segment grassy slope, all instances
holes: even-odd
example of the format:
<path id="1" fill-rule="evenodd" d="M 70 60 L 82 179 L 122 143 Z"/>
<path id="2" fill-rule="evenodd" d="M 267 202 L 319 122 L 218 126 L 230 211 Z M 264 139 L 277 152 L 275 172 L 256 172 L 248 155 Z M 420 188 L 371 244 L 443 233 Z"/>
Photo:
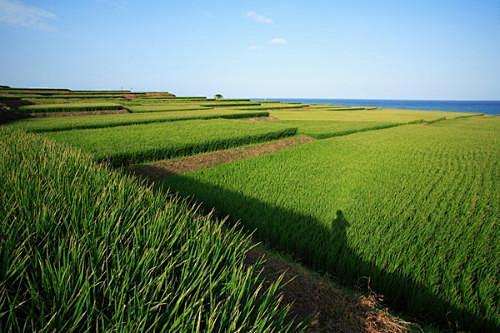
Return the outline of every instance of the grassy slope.
<path id="1" fill-rule="evenodd" d="M 244 260 L 251 243 L 239 231 L 226 229 L 221 221 L 197 215 L 194 209 L 165 195 L 156 193 L 130 178 L 94 165 L 89 157 L 37 136 L 0 127 L 0 218 L 0 242 L 2 265 L 0 277 L 0 331 L 75 332 L 149 332 L 153 331 L 184 332 L 204 331 L 209 332 L 255 332 L 288 331 L 283 322 L 284 311 L 280 309 L 275 283 L 268 289 L 261 286 L 256 274 L 256 267 L 245 267 Z"/>
<path id="2" fill-rule="evenodd" d="M 385 294 L 392 303 L 429 319 L 443 320 L 448 317 L 471 328 L 494 331 L 499 325 L 497 314 L 499 296 L 498 279 L 500 243 L 498 237 L 500 158 L 500 120 L 496 117 L 451 120 L 430 125 L 412 125 L 318 141 L 289 151 L 221 166 L 187 175 L 169 178 L 165 184 L 185 194 L 194 194 L 198 198 L 241 220 L 251 229 L 257 228 L 256 237 L 267 240 L 276 247 L 296 255 L 313 267 L 333 272 L 349 281 L 357 281 L 360 276 L 371 276 L 371 286 Z"/>
<path id="3" fill-rule="evenodd" d="M 30 131 L 38 132 L 75 129 L 112 127 L 126 125 L 162 122 L 196 119 L 251 117 L 267 116 L 268 112 L 248 112 L 225 110 L 201 110 L 203 111 L 175 112 L 164 112 L 104 115 L 86 116 L 58 117 L 38 118 L 28 119 L 14 123 L 13 126 L 17 127 Z"/>
<path id="4" fill-rule="evenodd" d="M 221 149 L 243 144 L 265 141 L 295 134 L 297 130 L 278 123 L 266 122 L 253 122 L 234 120 L 198 120 L 194 121 L 182 121 L 174 123 L 149 124 L 145 125 L 132 125 L 119 129 L 111 128 L 80 130 L 47 133 L 47 135 L 55 139 L 83 149 L 94 154 L 97 160 L 103 160 L 109 157 L 116 164 L 145 161 L 192 154 L 198 152 Z"/>

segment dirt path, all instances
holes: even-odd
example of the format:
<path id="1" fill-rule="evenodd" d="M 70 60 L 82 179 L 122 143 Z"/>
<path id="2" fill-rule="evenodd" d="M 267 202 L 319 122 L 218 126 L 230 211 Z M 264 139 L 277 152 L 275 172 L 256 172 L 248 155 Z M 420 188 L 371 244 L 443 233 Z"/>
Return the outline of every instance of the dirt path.
<path id="1" fill-rule="evenodd" d="M 291 304 L 291 316 L 300 321 L 310 322 L 311 326 L 308 332 L 331 332 L 356 333 L 360 332 L 371 333 L 401 333 L 408 332 L 411 324 L 391 315 L 386 308 L 379 308 L 379 297 L 374 294 L 363 296 L 357 296 L 339 288 L 326 278 L 315 275 L 297 264 L 290 263 L 283 259 L 258 247 L 250 251 L 247 257 L 247 264 L 253 264 L 260 258 L 264 259 L 262 278 L 270 283 L 276 280 L 280 275 L 284 274 L 283 300 L 285 304 Z"/>
<path id="2" fill-rule="evenodd" d="M 173 174 L 178 174 L 197 170 L 211 167 L 217 165 L 227 163 L 234 161 L 272 153 L 292 147 L 304 144 L 314 140 L 306 136 L 297 136 L 281 140 L 245 147 L 234 148 L 202 154 L 195 155 L 173 160 L 166 160 L 149 164 L 133 166 L 131 168 L 134 173 L 145 176 L 151 179 L 158 179 Z"/>

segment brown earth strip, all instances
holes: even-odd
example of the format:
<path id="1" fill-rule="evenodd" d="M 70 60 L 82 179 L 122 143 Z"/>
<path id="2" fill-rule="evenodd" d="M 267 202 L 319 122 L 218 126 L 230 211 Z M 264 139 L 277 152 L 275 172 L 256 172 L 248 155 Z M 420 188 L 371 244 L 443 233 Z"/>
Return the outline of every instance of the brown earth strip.
<path id="1" fill-rule="evenodd" d="M 236 148 L 196 155 L 178 159 L 161 161 L 149 164 L 137 165 L 131 167 L 133 173 L 144 176 L 150 179 L 156 180 L 172 174 L 178 174 L 206 168 L 221 164 L 227 163 L 238 160 L 255 157 L 266 154 L 271 154 L 281 150 L 300 145 L 313 141 L 310 137 L 301 135 L 277 141 L 262 144 Z"/>
<path id="2" fill-rule="evenodd" d="M 88 115 L 92 115 L 113 114 L 119 114 L 128 113 L 128 111 L 124 109 L 120 109 L 122 110 L 110 110 L 88 111 L 83 111 L 61 112 L 33 112 L 29 114 L 32 117 L 41 117 L 62 116 L 69 116 Z"/>
<path id="3" fill-rule="evenodd" d="M 290 313 L 291 317 L 301 321 L 310 322 L 310 327 L 307 332 L 334 332 L 353 333 L 357 332 L 374 333 L 400 333 L 409 332 L 411 326 L 416 327 L 417 325 L 404 321 L 390 314 L 387 308 L 379 308 L 380 297 L 372 293 L 366 296 L 358 296 L 351 294 L 337 287 L 327 278 L 316 276 L 296 264 L 291 264 L 282 259 L 259 248 L 255 248 L 247 254 L 247 265 L 253 264 L 263 257 L 264 261 L 262 275 L 264 282 L 269 284 L 275 281 L 283 274 L 284 285 L 282 289 L 284 304 L 291 304 Z"/>
<path id="4" fill-rule="evenodd" d="M 263 122 L 274 121 L 278 121 L 278 118 L 277 118 L 270 116 L 268 117 L 259 117 L 247 118 L 248 121 L 253 122 Z"/>

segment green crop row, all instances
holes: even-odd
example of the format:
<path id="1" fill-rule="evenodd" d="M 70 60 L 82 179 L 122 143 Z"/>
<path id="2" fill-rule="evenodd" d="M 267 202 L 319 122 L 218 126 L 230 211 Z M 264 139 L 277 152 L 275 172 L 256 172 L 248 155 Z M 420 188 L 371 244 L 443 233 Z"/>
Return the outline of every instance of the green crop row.
<path id="1" fill-rule="evenodd" d="M 304 108 L 310 106 L 306 104 L 301 104 L 299 105 L 293 105 L 273 106 L 263 106 L 248 108 L 237 108 L 240 110 L 271 110 L 290 109 L 299 109 Z"/>
<path id="2" fill-rule="evenodd" d="M 12 93 L 46 93 L 50 94 L 63 93 L 67 93 L 72 92 L 68 89 L 61 89 L 41 88 L 1 88 L 2 93 L 3 92 Z"/>
<path id="3" fill-rule="evenodd" d="M 18 109 L 21 111 L 28 112 L 65 112 L 88 111 L 113 110 L 119 110 L 124 108 L 120 104 L 110 103 L 68 103 L 64 104 L 50 104 L 30 105 L 22 106 Z"/>
<path id="4" fill-rule="evenodd" d="M 373 108 L 363 107 L 347 107 L 339 106 L 337 107 L 333 107 L 325 108 L 326 110 L 335 111 L 353 111 L 366 110 L 371 109 Z"/>
<path id="5" fill-rule="evenodd" d="M 206 104 L 201 104 L 201 106 L 206 107 L 222 107 L 247 106 L 259 106 L 262 104 L 258 103 L 230 103 L 225 103 L 218 102 L 214 103 Z"/>
<path id="6" fill-rule="evenodd" d="M 298 330 L 293 323 L 286 324 L 287 309 L 280 303 L 279 280 L 265 286 L 259 276 L 259 265 L 245 265 L 245 257 L 251 246 L 250 240 L 235 228 L 228 228 L 225 223 L 210 216 L 202 216 L 191 206 L 166 194 L 157 193 L 134 179 L 95 165 L 89 157 L 36 135 L 0 128 L 0 243 L 2 264 L 0 274 L 0 331 L 7 332 L 285 332 Z"/>
<path id="7" fill-rule="evenodd" d="M 118 130 L 114 128 L 88 129 L 46 133 L 47 136 L 94 154 L 94 158 L 98 161 L 106 161 L 111 164 L 118 165 L 156 160 L 227 148 L 240 145 L 272 140 L 297 134 L 296 129 L 287 127 L 281 124 L 269 122 L 252 123 L 247 121 L 231 120 L 204 120 L 182 121 L 174 123 L 164 122 L 166 123 L 127 126 L 125 130 Z"/>
<path id="8" fill-rule="evenodd" d="M 174 98 L 177 98 L 175 99 L 191 100 L 195 101 L 202 100 L 202 101 L 207 99 L 207 98 L 202 96 L 196 97 L 183 96 L 181 97 L 178 96 Z"/>
<path id="9" fill-rule="evenodd" d="M 256 239 L 268 241 L 269 245 L 293 255 L 311 267 L 332 273 L 347 283 L 357 283 L 363 276 L 369 279 L 371 288 L 380 293 L 396 308 L 408 311 L 418 317 L 475 331 L 498 332 L 500 325 L 499 310 L 500 245 L 498 219 L 500 215 L 500 119 L 496 117 L 475 117 L 464 119 L 440 121 L 429 124 L 403 126 L 322 140 L 272 155 L 227 164 L 185 175 L 176 175 L 166 179 L 164 185 L 186 195 L 193 195 L 209 207 L 215 207 L 221 215 L 229 214 L 255 232 Z"/>
<path id="10" fill-rule="evenodd" d="M 138 106 L 132 105 L 127 105 L 123 107 L 133 113 L 157 112 L 176 111 L 193 111 L 208 110 L 212 108 L 196 106 L 171 105 L 136 105 Z"/>
<path id="11" fill-rule="evenodd" d="M 18 127 L 30 132 L 45 132 L 97 128 L 114 127 L 141 124 L 145 124 L 189 120 L 228 119 L 233 119 L 259 117 L 265 117 L 269 116 L 269 112 L 249 112 L 227 111 L 213 111 L 209 111 L 195 112 L 194 111 L 186 113 L 182 112 L 148 113 L 124 114 L 103 115 L 90 117 L 86 116 L 60 117 L 32 118 L 17 122 L 12 126 Z"/>
<path id="12" fill-rule="evenodd" d="M 69 92 L 79 94 L 128 94 L 133 92 L 129 91 L 131 90 L 72 90 Z M 145 94 L 143 93 L 133 93 L 134 94 Z"/>
<path id="13" fill-rule="evenodd" d="M 57 99 L 61 98 L 68 99 L 85 99 L 104 98 L 109 99 L 120 98 L 124 98 L 124 94 L 56 94 L 58 95 L 48 96 L 43 96 L 48 99 L 52 98 Z"/>

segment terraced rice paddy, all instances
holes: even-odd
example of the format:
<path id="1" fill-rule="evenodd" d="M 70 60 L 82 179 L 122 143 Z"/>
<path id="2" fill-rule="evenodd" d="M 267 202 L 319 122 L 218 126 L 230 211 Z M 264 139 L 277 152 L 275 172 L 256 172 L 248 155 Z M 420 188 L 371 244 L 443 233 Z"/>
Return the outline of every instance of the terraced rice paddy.
<path id="1" fill-rule="evenodd" d="M 357 111 L 332 111 L 325 108 L 315 108 L 299 111 L 271 111 L 270 115 L 281 122 L 288 125 L 299 129 L 299 133 L 308 135 L 319 139 L 369 130 L 374 130 L 392 127 L 403 124 L 437 121 L 443 119 L 453 119 L 457 117 L 466 117 L 472 115 L 468 113 L 459 114 L 451 112 L 411 111 L 393 109 Z"/>
<path id="2" fill-rule="evenodd" d="M 372 288 L 382 292 L 392 303 L 413 313 L 438 320 L 446 317 L 448 311 L 454 314 L 454 319 L 473 327 L 491 330 L 499 324 L 497 314 L 499 295 L 498 283 L 499 253 L 498 230 L 500 162 L 500 121 L 495 117 L 451 120 L 428 125 L 412 125 L 324 140 L 272 155 L 225 165 L 185 175 L 166 178 L 165 185 L 217 208 L 222 213 L 237 217 L 251 230 L 256 229 L 256 238 L 265 240 L 274 247 L 296 256 L 313 267 L 331 272 L 351 283 L 363 276 L 369 276 Z"/>
<path id="3" fill-rule="evenodd" d="M 328 273 L 348 287 L 362 285 L 384 295 L 387 304 L 438 329 L 447 327 L 485 332 L 498 332 L 500 289 L 498 218 L 500 214 L 500 118 L 462 113 L 394 110 L 353 107 L 198 97 L 178 97 L 168 92 L 76 91 L 65 89 L 11 89 L 3 86 L 0 90 L 0 120 L 12 123 L 0 126 L 0 200 L 2 272 L 0 276 L 0 331 L 143 330 L 287 332 L 299 331 L 318 318 L 311 312 L 298 326 L 291 321 L 286 304 L 280 302 L 279 281 L 258 279 L 258 266 L 244 264 L 250 247 L 260 241 L 315 270 Z M 153 189 L 122 172 L 131 170 L 112 166 L 129 166 L 146 169 L 165 166 L 175 171 L 148 176 L 157 183 Z M 191 205 L 199 204 L 221 216 L 230 215 L 227 222 L 203 214 Z M 173 191 L 193 199 L 193 203 L 172 196 Z M 96 115 L 97 111 L 119 110 L 120 114 Z M 160 160 L 187 157 L 183 163 Z M 245 230 L 230 226 L 239 219 Z M 32 112 L 51 117 L 29 118 Z M 320 319 L 330 323 L 340 318 Z M 244 146 L 259 143 L 263 146 Z"/>
<path id="4" fill-rule="evenodd" d="M 85 111 L 89 111 L 112 110 L 119 110 L 124 108 L 120 104 L 112 103 L 62 103 L 64 104 L 31 105 L 21 106 L 20 110 L 24 112 L 30 112 L 34 113 L 41 112 L 62 112 Z"/>
<path id="5" fill-rule="evenodd" d="M 247 121 L 233 120 L 196 120 L 171 123 L 152 124 L 142 125 L 133 125 L 120 129 L 109 128 L 80 130 L 46 133 L 48 137 L 92 153 L 97 161 L 111 161 L 116 165 L 162 159 L 220 149 L 228 148 L 234 146 L 276 139 L 296 134 L 296 129 L 277 123 L 267 122 L 251 123 Z"/>
<path id="6" fill-rule="evenodd" d="M 32 132 L 43 132 L 95 128 L 113 127 L 137 124 L 157 123 L 164 122 L 187 120 L 223 118 L 229 119 L 259 117 L 266 117 L 270 114 L 266 112 L 249 112 L 225 110 L 201 110 L 203 111 L 177 112 L 168 112 L 128 114 L 101 115 L 95 116 L 49 117 L 41 119 L 27 119 L 11 125 Z"/>

